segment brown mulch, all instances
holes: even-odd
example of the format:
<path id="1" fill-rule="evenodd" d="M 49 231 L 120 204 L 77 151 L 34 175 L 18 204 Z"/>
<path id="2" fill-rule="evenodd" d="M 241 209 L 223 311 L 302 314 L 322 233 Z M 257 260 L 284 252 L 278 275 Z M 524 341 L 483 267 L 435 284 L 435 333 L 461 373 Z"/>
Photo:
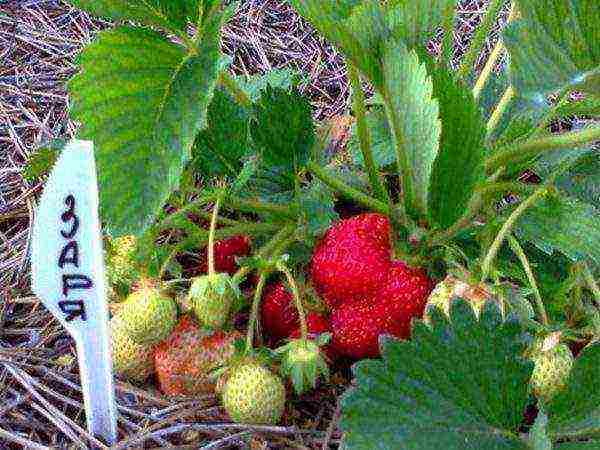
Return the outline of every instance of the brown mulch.
<path id="1" fill-rule="evenodd" d="M 40 144 L 59 137 L 73 137 L 76 128 L 68 116 L 68 97 L 63 85 L 76 71 L 73 59 L 98 31 L 110 26 L 107 22 L 92 18 L 58 0 L 0 0 L 0 448 L 88 448 L 91 441 L 86 432 L 72 341 L 29 291 L 28 260 L 31 223 L 43 181 L 27 182 L 21 175 L 23 164 Z M 337 448 L 341 435 L 337 428 L 336 397 L 343 391 L 346 380 L 340 375 L 337 383 L 330 383 L 299 401 L 294 401 L 281 427 L 252 427 L 228 423 L 214 397 L 170 400 L 148 387 L 141 388 L 120 382 L 118 388 L 118 402 L 121 415 L 119 426 L 122 440 L 117 448 L 151 448 L 178 445 L 183 448 Z M 307 75 L 308 82 L 302 87 L 314 104 L 316 119 L 321 120 L 347 113 L 348 89 L 343 58 L 282 0 L 244 0 L 234 20 L 224 30 L 223 48 L 233 59 L 235 72 L 249 74 L 263 73 L 275 68 L 294 68 Z M 460 58 L 488 2 L 481 0 L 460 1 L 455 40 L 455 59 Z M 495 41 L 495 31 L 486 45 L 489 52 Z M 439 37 L 431 43 L 431 49 L 439 48 Z"/>

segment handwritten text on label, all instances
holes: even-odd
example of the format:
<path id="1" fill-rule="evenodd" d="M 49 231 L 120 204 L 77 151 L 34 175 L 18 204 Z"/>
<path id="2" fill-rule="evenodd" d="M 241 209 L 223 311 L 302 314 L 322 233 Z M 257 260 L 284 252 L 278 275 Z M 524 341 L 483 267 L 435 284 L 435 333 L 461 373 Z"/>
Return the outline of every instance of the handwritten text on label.
<path id="1" fill-rule="evenodd" d="M 79 268 L 80 262 L 79 245 L 77 240 L 80 222 L 79 218 L 76 214 L 76 201 L 74 195 L 68 195 L 65 199 L 65 203 L 67 210 L 62 213 L 60 217 L 65 226 L 60 232 L 65 242 L 58 259 L 58 267 L 63 270 L 68 266 Z M 93 289 L 93 283 L 91 278 L 85 274 L 77 273 L 62 273 L 62 292 L 64 299 L 58 302 L 59 307 L 65 316 L 65 320 L 69 322 L 75 319 L 86 321 L 87 319 L 84 301 L 80 298 L 76 299 L 69 299 L 70 291 L 85 290 Z"/>

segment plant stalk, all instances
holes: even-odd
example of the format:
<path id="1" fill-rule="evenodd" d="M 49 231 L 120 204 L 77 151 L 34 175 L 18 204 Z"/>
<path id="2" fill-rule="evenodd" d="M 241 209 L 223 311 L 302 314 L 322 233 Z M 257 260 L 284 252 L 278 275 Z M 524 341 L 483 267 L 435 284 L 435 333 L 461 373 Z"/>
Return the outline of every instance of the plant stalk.
<path id="1" fill-rule="evenodd" d="M 295 207 L 291 206 L 285 206 L 261 201 L 237 198 L 229 197 L 227 200 L 228 205 L 235 209 L 242 211 L 253 213 L 259 212 L 270 213 L 284 216 L 288 218 L 295 218 Z"/>
<path id="2" fill-rule="evenodd" d="M 493 262 L 503 242 L 512 229 L 517 220 L 522 214 L 527 209 L 531 206 L 541 197 L 547 192 L 547 186 L 544 185 L 539 188 L 529 197 L 518 206 L 511 214 L 501 228 L 486 255 L 482 264 L 482 270 L 481 283 L 485 282 L 488 277 Z"/>
<path id="3" fill-rule="evenodd" d="M 444 14 L 443 24 L 444 34 L 442 45 L 442 49 L 441 60 L 443 64 L 445 64 L 448 69 L 451 69 L 452 65 L 454 37 L 454 26 L 456 14 L 456 8 L 454 2 L 450 2 L 448 9 Z"/>
<path id="4" fill-rule="evenodd" d="M 265 285 L 266 279 L 266 275 L 262 272 L 259 277 L 258 283 L 254 295 L 248 325 L 246 340 L 246 353 L 250 353 L 253 347 L 254 339 L 254 335 L 257 324 L 258 312 L 262 296 L 262 292 Z"/>
<path id="5" fill-rule="evenodd" d="M 444 244 L 453 238 L 464 229 L 468 227 L 471 223 L 476 214 L 480 211 L 484 201 L 484 190 L 487 185 L 485 185 L 482 189 L 474 192 L 463 215 L 452 225 L 448 229 L 433 237 L 427 246 L 431 247 Z M 503 169 L 500 169 L 487 180 L 488 184 L 492 184 L 503 174 Z"/>
<path id="6" fill-rule="evenodd" d="M 533 291 L 536 305 L 542 324 L 548 327 L 549 322 L 542 298 L 538 288 L 536 280 L 526 255 L 518 241 L 514 237 L 511 233 L 506 237 L 511 248 L 520 261 L 526 273 L 528 280 Z"/>
<path id="7" fill-rule="evenodd" d="M 374 161 L 372 150 L 371 139 L 370 133 L 367 125 L 366 114 L 365 100 L 359 77 L 358 72 L 351 62 L 347 66 L 349 80 L 351 84 L 352 90 L 353 110 L 356 118 L 357 126 L 357 132 L 361 151 L 370 182 L 376 198 L 387 203 L 391 202 L 387 192 L 384 187 Z"/>
<path id="8" fill-rule="evenodd" d="M 471 41 L 470 46 L 459 67 L 458 72 L 458 77 L 465 79 L 473 68 L 476 62 L 477 57 L 480 55 L 483 45 L 492 28 L 497 17 L 504 3 L 504 0 L 491 0 L 484 17 L 481 23 Z"/>
<path id="9" fill-rule="evenodd" d="M 505 112 L 513 99 L 515 95 L 515 91 L 513 87 L 509 86 L 504 93 L 495 109 L 493 111 L 486 125 L 487 134 L 489 137 L 499 124 L 502 117 Z"/>
<path id="10" fill-rule="evenodd" d="M 277 266 L 278 270 L 284 274 L 291 289 L 297 311 L 298 311 L 300 323 L 301 337 L 304 341 L 308 339 L 308 331 L 305 311 L 301 299 L 299 290 L 297 284 L 294 279 L 290 270 L 283 264 L 278 264 Z"/>
<path id="11" fill-rule="evenodd" d="M 220 73 L 219 81 L 222 86 L 226 88 L 233 97 L 241 106 L 248 107 L 252 107 L 252 102 L 250 98 L 240 87 L 236 80 L 231 76 L 227 70 L 225 70 Z"/>
<path id="12" fill-rule="evenodd" d="M 173 224 L 175 220 L 186 215 L 189 212 L 195 209 L 205 205 L 216 199 L 217 195 L 215 192 L 201 196 L 189 203 L 184 207 L 180 209 L 176 212 L 172 214 L 165 217 L 158 225 L 159 228 L 164 229 Z"/>
<path id="13" fill-rule="evenodd" d="M 214 251 L 215 235 L 217 223 L 218 213 L 220 204 L 220 200 L 218 197 L 214 205 L 212 215 L 209 232 L 208 241 L 208 250 L 207 254 L 208 264 L 208 276 L 215 276 Z"/>
<path id="14" fill-rule="evenodd" d="M 362 192 L 349 186 L 336 177 L 328 173 L 326 169 L 317 164 L 313 161 L 308 163 L 307 168 L 319 179 L 324 183 L 345 197 L 355 201 L 360 204 L 370 209 L 385 215 L 390 215 L 391 211 L 389 205 Z"/>
<path id="15" fill-rule="evenodd" d="M 277 251 L 282 247 L 284 248 L 293 241 L 293 234 L 296 227 L 292 224 L 282 227 L 266 244 L 257 251 L 257 256 L 266 257 Z M 239 284 L 244 277 L 251 271 L 247 266 L 242 267 L 233 275 L 232 280 L 235 284 Z"/>
<path id="16" fill-rule="evenodd" d="M 501 54 L 504 50 L 504 46 L 501 39 L 499 38 L 495 45 L 478 78 L 473 89 L 473 94 L 476 100 L 481 93 L 492 72 L 497 61 Z M 512 2 L 507 24 L 513 21 L 517 17 L 516 3 Z M 498 11 L 496 13 L 497 16 Z"/>
<path id="17" fill-rule="evenodd" d="M 569 132 L 556 135 L 547 136 L 527 141 L 523 143 L 515 145 L 513 149 L 501 150 L 490 157 L 486 162 L 486 170 L 492 171 L 508 164 L 530 159 L 542 153 L 562 148 L 579 147 L 592 143 L 600 138 L 600 127 L 590 127 L 579 131 Z"/>

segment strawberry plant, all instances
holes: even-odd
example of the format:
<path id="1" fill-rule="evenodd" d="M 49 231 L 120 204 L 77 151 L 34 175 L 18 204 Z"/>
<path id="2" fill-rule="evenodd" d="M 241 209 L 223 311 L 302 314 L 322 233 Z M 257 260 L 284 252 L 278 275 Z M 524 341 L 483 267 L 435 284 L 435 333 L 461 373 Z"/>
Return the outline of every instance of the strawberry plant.
<path id="1" fill-rule="evenodd" d="M 243 244 L 225 255 L 226 290 L 195 282 L 188 296 L 205 326 L 232 328 L 234 314 L 249 309 L 245 347 L 228 362 L 223 403 L 234 420 L 274 424 L 285 410 L 285 390 L 272 365 L 259 357 L 260 327 L 272 340 L 293 339 L 274 353 L 283 355 L 282 376 L 290 377 L 298 394 L 316 385 L 316 378 L 327 373 L 321 351 L 354 359 L 375 358 L 355 365 L 356 384 L 343 397 L 341 426 L 347 448 L 476 449 L 581 449 L 598 447 L 598 349 L 594 342 L 600 333 L 598 270 L 600 262 L 600 217 L 598 141 L 600 128 L 593 120 L 559 133 L 555 124 L 568 117 L 597 117 L 600 111 L 599 1 L 591 0 L 515 0 L 501 39 L 481 70 L 472 69 L 484 40 L 504 2 L 493 0 L 458 68 L 450 62 L 456 1 L 289 0 L 296 10 L 345 55 L 352 95 L 353 132 L 345 154 L 327 155 L 327 127 L 313 121 L 309 101 L 299 92 L 297 76 L 281 71 L 248 78 L 232 75 L 219 46 L 221 28 L 234 9 L 220 0 L 167 1 L 71 0 L 74 5 L 118 22 L 116 28 L 102 32 L 78 57 L 79 72 L 69 83 L 72 117 L 82 123 L 79 138 L 94 140 L 99 179 L 101 216 L 111 238 L 135 234 L 134 269 L 121 268 L 109 272 L 153 279 L 163 291 L 190 283 L 188 255 L 208 250 L 208 280 L 215 278 L 217 240 L 241 239 Z M 311 287 L 330 310 L 307 325 L 303 294 Z M 562 357 L 572 348 L 586 346 L 574 360 L 554 370 L 557 360 L 545 345 L 547 336 L 556 336 Z M 440 24 L 446 30 L 440 54 L 429 53 L 426 44 Z M 141 343 L 167 331 L 145 333 L 142 318 L 129 325 Z M 561 373 L 550 394 L 537 374 Z M 537 401 L 537 414 L 532 424 L 523 421 L 524 408 Z M 362 212 L 340 221 L 346 203 Z M 362 82 L 372 85 L 375 95 L 367 102 Z M 168 363 L 159 379 L 170 387 Z M 286 284 L 268 278 L 277 272 L 285 276 Z M 508 63 L 497 63 L 504 47 L 508 52 Z M 178 351 L 176 338 L 164 352 Z M 257 395 L 245 403 L 244 393 L 252 390 Z M 196 297 L 209 300 L 210 308 L 200 305 Z M 169 333 L 176 314 L 169 312 Z M 445 279 L 428 300 L 435 283 Z M 254 409 L 262 401 L 269 408 Z"/>

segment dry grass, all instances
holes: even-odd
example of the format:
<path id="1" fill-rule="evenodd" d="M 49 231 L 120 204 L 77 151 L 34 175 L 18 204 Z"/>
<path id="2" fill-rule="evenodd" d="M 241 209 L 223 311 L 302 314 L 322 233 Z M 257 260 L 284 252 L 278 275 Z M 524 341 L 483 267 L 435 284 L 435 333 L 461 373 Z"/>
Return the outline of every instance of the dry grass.
<path id="1" fill-rule="evenodd" d="M 88 448 L 94 442 L 85 430 L 73 342 L 29 292 L 28 261 L 31 223 L 42 182 L 29 183 L 20 176 L 23 164 L 41 143 L 59 137 L 72 137 L 76 130 L 67 113 L 68 100 L 64 84 L 75 73 L 74 57 L 96 32 L 111 25 L 54 0 L 0 0 L 0 300 L 0 448 Z M 121 415 L 119 427 L 122 440 L 116 448 L 146 448 L 182 445 L 180 448 L 337 448 L 340 437 L 336 419 L 336 398 L 344 386 L 333 382 L 295 405 L 293 411 L 280 427 L 250 427 L 228 423 L 214 397 L 172 400 L 166 399 L 152 388 L 140 389 L 124 383 L 118 383 L 118 402 Z M 313 102 L 317 120 L 346 113 L 348 89 L 343 58 L 281 0 L 245 0 L 224 34 L 223 49 L 234 58 L 234 68 L 239 73 L 252 74 L 285 67 L 295 68 L 308 75 L 309 81 L 304 88 Z M 485 7 L 485 0 L 460 1 L 459 21 L 455 34 L 455 58 L 460 58 Z M 489 52 L 496 36 L 494 32 L 486 45 Z M 439 36 L 430 46 L 435 50 L 439 45 Z"/>

